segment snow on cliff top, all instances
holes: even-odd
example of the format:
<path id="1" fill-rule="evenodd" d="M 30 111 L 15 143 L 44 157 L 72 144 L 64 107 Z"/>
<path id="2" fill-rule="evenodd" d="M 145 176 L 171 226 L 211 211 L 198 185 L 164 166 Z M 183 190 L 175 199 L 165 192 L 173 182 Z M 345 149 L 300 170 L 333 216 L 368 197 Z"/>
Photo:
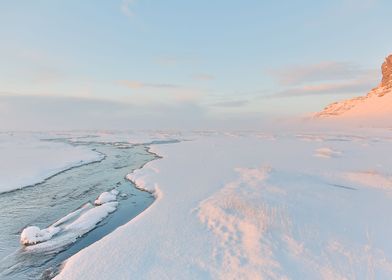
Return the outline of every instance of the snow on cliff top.
<path id="1" fill-rule="evenodd" d="M 381 68 L 382 74 L 382 80 L 379 86 L 370 91 L 366 96 L 359 97 L 334 103 L 329 105 L 322 111 L 314 115 L 315 118 L 322 119 L 334 119 L 338 117 L 346 119 L 359 119 L 364 120 L 369 119 L 373 119 L 381 120 L 386 118 L 392 120 L 392 55 L 389 55 L 386 59 Z"/>

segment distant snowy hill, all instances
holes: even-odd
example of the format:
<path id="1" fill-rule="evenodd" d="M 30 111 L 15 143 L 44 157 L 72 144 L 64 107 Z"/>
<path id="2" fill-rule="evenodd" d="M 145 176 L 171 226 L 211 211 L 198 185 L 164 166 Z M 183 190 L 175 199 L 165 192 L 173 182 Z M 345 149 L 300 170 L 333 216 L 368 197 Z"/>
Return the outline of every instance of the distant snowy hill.
<path id="1" fill-rule="evenodd" d="M 382 80 L 379 86 L 373 89 L 365 96 L 355 98 L 334 103 L 329 105 L 322 111 L 315 114 L 314 117 L 320 119 L 392 119 L 392 55 L 389 55 L 386 59 L 382 66 Z"/>

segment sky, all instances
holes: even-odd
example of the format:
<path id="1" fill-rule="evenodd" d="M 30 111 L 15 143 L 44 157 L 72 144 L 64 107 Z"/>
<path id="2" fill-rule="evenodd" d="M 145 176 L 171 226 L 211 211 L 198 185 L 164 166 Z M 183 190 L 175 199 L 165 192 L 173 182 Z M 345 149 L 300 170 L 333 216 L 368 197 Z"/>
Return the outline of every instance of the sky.
<path id="1" fill-rule="evenodd" d="M 0 7 L 0 130 L 133 129 L 154 129 L 255 128 L 271 119 L 304 117 L 320 110 L 331 102 L 365 94 L 380 82 L 380 66 L 386 56 L 392 52 L 391 20 L 392 0 L 271 1 L 257 0 L 228 1 L 144 0 L 35 0 L 2 0 Z"/>

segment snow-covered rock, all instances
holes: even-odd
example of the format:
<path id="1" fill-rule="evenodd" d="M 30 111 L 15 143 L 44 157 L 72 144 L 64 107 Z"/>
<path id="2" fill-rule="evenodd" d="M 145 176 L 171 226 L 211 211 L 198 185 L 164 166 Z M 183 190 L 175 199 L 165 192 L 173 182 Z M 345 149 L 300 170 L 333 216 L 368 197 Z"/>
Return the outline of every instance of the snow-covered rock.
<path id="1" fill-rule="evenodd" d="M 74 242 L 79 238 L 96 227 L 96 225 L 117 209 L 118 203 L 117 201 L 107 201 L 101 205 L 94 207 L 90 202 L 80 208 L 70 213 L 47 228 L 41 229 L 36 226 L 29 226 L 22 231 L 20 238 L 20 242 L 24 245 L 28 245 L 27 250 L 40 250 L 45 251 L 47 248 L 51 250 L 65 246 Z M 108 193 L 113 196 L 116 197 L 114 194 Z M 118 192 L 116 189 L 114 193 Z"/>
<path id="2" fill-rule="evenodd" d="M 41 229 L 35 226 L 31 226 L 24 229 L 21 234 L 20 242 L 24 245 L 30 245 L 35 244 L 46 241 L 50 239 L 61 230 L 57 227 L 49 227 L 45 229 Z"/>
<path id="3" fill-rule="evenodd" d="M 101 205 L 108 202 L 116 201 L 117 197 L 118 193 L 119 194 L 118 190 L 114 189 L 109 192 L 104 192 L 95 200 L 94 204 L 97 205 Z"/>
<path id="4" fill-rule="evenodd" d="M 334 103 L 329 105 L 322 111 L 314 115 L 315 118 L 324 119 L 337 119 L 373 118 L 381 119 L 384 118 L 391 118 L 392 114 L 392 55 L 389 55 L 386 59 L 381 68 L 382 72 L 382 80 L 378 87 L 371 90 L 366 96 L 362 96 Z"/>
<path id="5" fill-rule="evenodd" d="M 91 230 L 101 221 L 105 218 L 111 213 L 115 211 L 118 205 L 118 202 L 108 202 L 101 205 L 102 206 L 95 207 L 87 211 L 83 214 L 76 220 L 70 224 L 65 226 L 64 229 L 65 231 L 78 232 L 79 237 L 80 236 L 87 232 Z"/>

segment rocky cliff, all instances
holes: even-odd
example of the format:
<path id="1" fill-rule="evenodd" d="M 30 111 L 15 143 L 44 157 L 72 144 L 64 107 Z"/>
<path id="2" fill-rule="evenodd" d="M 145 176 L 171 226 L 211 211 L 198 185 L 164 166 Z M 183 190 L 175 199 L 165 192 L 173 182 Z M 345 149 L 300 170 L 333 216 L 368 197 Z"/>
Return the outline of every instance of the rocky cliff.
<path id="1" fill-rule="evenodd" d="M 391 55 L 389 56 L 388 56 L 382 66 L 382 81 L 380 85 L 380 87 L 391 88 L 392 86 L 392 55 Z"/>

